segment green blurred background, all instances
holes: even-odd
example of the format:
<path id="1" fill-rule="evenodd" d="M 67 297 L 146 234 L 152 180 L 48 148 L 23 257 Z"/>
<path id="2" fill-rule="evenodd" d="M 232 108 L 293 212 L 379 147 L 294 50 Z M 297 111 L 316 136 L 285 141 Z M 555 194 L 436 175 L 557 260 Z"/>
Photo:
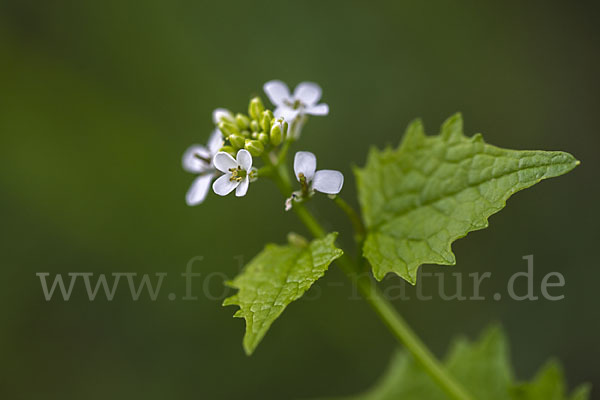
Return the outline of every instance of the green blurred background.
<path id="1" fill-rule="evenodd" d="M 0 346 L 0 398 L 104 399 L 121 398 L 283 399 L 354 393 L 367 387 L 382 373 L 396 343 L 363 301 L 349 300 L 352 291 L 336 267 L 302 300 L 292 304 L 250 359 L 242 351 L 243 320 L 231 318 L 234 308 L 222 308 L 223 279 L 236 274 L 240 258 L 248 261 L 266 241 L 283 242 L 288 229 L 305 232 L 282 208 L 282 200 L 268 182 L 253 184 L 245 199 L 211 197 L 200 207 L 188 208 L 183 197 L 194 177 L 181 170 L 180 157 L 189 144 L 204 142 L 211 130 L 211 111 L 218 106 L 243 111 L 251 95 L 260 94 L 263 82 L 277 77 L 293 85 L 306 79 L 320 83 L 331 112 L 327 118 L 312 118 L 299 146 L 318 155 L 322 167 L 340 169 L 346 174 L 346 198 L 355 195 L 351 164 L 363 165 L 369 145 L 397 144 L 408 121 L 420 116 L 432 134 L 451 113 L 462 111 L 467 133 L 483 132 L 488 142 L 509 148 L 566 150 L 583 162 L 569 175 L 545 182 L 514 197 L 486 230 L 473 233 L 454 245 L 457 267 L 423 267 L 428 272 L 493 272 L 493 279 L 481 288 L 488 301 L 395 301 L 396 306 L 439 356 L 458 333 L 474 338 L 490 322 L 501 321 L 511 339 L 512 355 L 518 377 L 526 380 L 551 355 L 563 362 L 571 386 L 587 380 L 599 386 L 598 248 L 598 136 L 600 33 L 597 8 L 590 2 L 346 2 L 25 1 L 0 1 L 0 212 L 2 263 Z M 45 301 L 35 272 L 86 272 L 169 273 L 157 302 L 143 296 L 135 303 L 122 285 L 112 303 L 101 297 L 91 303 L 79 285 L 70 301 Z M 535 254 L 536 288 L 546 272 L 559 271 L 565 275 L 564 301 L 493 301 L 491 294 L 503 290 L 510 275 L 526 268 L 521 256 Z M 193 256 L 204 256 L 193 268 L 204 275 L 193 282 L 198 301 L 168 301 L 167 292 L 184 293 L 181 271 Z M 349 229 L 343 217 L 324 199 L 314 202 L 329 228 Z M 383 282 L 384 289 L 401 283 L 397 277 Z"/>

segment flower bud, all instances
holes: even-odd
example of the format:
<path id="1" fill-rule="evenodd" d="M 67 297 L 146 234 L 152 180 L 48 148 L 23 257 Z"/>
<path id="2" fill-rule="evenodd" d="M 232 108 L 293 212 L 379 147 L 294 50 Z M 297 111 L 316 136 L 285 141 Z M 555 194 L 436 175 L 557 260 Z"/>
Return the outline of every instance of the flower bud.
<path id="1" fill-rule="evenodd" d="M 271 122 L 273 118 L 273 113 L 269 110 L 265 110 L 262 114 L 261 124 L 260 122 L 261 127 L 264 132 L 269 132 L 271 126 Z"/>
<path id="2" fill-rule="evenodd" d="M 269 142 L 269 135 L 263 132 L 258 135 L 258 140 L 264 144 L 262 145 L 267 145 Z"/>
<path id="3" fill-rule="evenodd" d="M 219 150 L 225 152 L 233 156 L 234 157 L 236 157 L 236 150 L 231 146 L 224 146 Z"/>
<path id="4" fill-rule="evenodd" d="M 252 156 L 260 156 L 264 152 L 264 148 L 263 144 L 259 141 L 258 140 L 254 140 L 246 139 L 245 144 L 245 149 L 249 151 Z"/>
<path id="5" fill-rule="evenodd" d="M 257 132 L 261 130 L 259 122 L 255 120 L 252 120 L 250 124 L 250 127 L 253 132 Z"/>
<path id="6" fill-rule="evenodd" d="M 282 128 L 284 136 L 287 136 L 288 132 L 289 125 L 287 121 L 285 121 L 283 122 L 283 126 Z"/>
<path id="7" fill-rule="evenodd" d="M 242 135 L 235 134 L 228 136 L 228 138 L 227 138 L 234 148 L 238 148 L 239 149 L 244 147 L 245 143 L 245 139 Z"/>
<path id="8" fill-rule="evenodd" d="M 239 130 L 237 126 L 233 123 L 225 121 L 223 121 L 218 124 L 218 128 L 220 129 L 224 136 L 228 136 L 234 134 L 239 134 Z"/>
<path id="9" fill-rule="evenodd" d="M 222 108 L 218 108 L 213 111 L 213 121 L 216 126 L 219 122 L 223 121 L 230 122 L 234 122 L 234 118 L 233 114 L 229 110 Z"/>
<path id="10" fill-rule="evenodd" d="M 241 133 L 241 135 L 245 137 L 249 137 L 251 134 L 251 132 L 247 130 L 243 130 Z"/>
<path id="11" fill-rule="evenodd" d="M 280 125 L 283 137 L 286 137 L 288 130 L 288 123 L 282 117 L 278 117 L 280 118 L 277 118 L 272 121 L 272 125 Z"/>
<path id="12" fill-rule="evenodd" d="M 283 140 L 283 132 L 282 130 L 283 124 L 275 122 L 272 126 L 270 130 L 270 138 L 271 142 L 274 146 L 278 146 Z"/>
<path id="13" fill-rule="evenodd" d="M 251 137 L 253 139 L 258 139 L 258 134 L 259 136 L 258 132 L 252 132 Z"/>
<path id="14" fill-rule="evenodd" d="M 241 131 L 247 130 L 250 124 L 250 119 L 246 116 L 242 114 L 238 113 L 235 117 L 235 121 L 238 127 Z"/>
<path id="15" fill-rule="evenodd" d="M 264 110 L 264 106 L 260 98 L 261 97 L 255 97 L 250 101 L 249 110 L 249 114 L 252 119 L 257 121 L 261 119 L 262 113 Z"/>
<path id="16" fill-rule="evenodd" d="M 300 235 L 293 232 L 289 232 L 287 236 L 288 243 L 297 247 L 299 247 L 303 248 L 308 246 L 309 245 L 309 241 L 307 239 Z"/>

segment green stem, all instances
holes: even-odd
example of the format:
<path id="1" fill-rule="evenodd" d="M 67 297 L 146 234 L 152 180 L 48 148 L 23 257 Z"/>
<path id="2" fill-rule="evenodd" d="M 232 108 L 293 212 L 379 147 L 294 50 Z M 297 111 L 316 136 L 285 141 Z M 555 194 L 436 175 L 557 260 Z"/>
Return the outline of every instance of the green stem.
<path id="1" fill-rule="evenodd" d="M 273 172 L 273 168 L 270 166 L 265 166 L 258 169 L 257 174 L 258 177 L 269 177 L 271 176 Z"/>
<path id="2" fill-rule="evenodd" d="M 461 386 L 447 372 L 441 364 L 390 303 L 383 295 L 368 275 L 360 273 L 359 267 L 349 256 L 343 255 L 336 262 L 388 328 L 391 332 L 407 349 L 430 376 L 450 398 L 457 400 L 468 400 L 472 399 Z M 303 204 L 297 202 L 293 207 L 294 212 L 314 237 L 321 238 L 327 234 L 325 230 Z M 275 167 L 274 180 L 284 196 L 288 197 L 292 191 L 289 177 L 283 163 Z"/>
<path id="3" fill-rule="evenodd" d="M 401 342 L 431 377 L 451 398 L 458 400 L 467 400 L 472 398 L 464 390 L 445 370 L 443 366 L 420 339 L 375 285 L 368 275 L 360 273 L 357 265 L 348 257 L 344 255 L 335 261 L 375 311 L 395 337 Z M 296 204 L 293 209 L 299 218 L 313 235 L 318 238 L 325 236 L 326 232 L 302 204 Z"/>
<path id="4" fill-rule="evenodd" d="M 277 165 L 281 165 L 285 160 L 287 156 L 287 153 L 291 145 L 292 141 L 292 140 L 288 138 L 284 143 L 277 157 Z"/>
<path id="5" fill-rule="evenodd" d="M 422 367 L 430 376 L 450 398 L 458 400 L 467 400 L 472 399 L 459 383 L 454 380 L 448 373 L 443 366 L 420 339 L 396 310 L 383 296 L 367 275 L 362 278 L 358 277 L 354 280 L 358 287 L 360 292 L 386 325 L 392 333 L 408 350 Z"/>

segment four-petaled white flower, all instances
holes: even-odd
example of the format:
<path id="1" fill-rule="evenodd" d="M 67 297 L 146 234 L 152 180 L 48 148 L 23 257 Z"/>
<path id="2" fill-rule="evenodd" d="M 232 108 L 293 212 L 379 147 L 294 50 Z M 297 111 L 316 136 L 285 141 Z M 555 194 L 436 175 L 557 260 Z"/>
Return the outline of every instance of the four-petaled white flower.
<path id="1" fill-rule="evenodd" d="M 277 80 L 273 80 L 264 84 L 263 88 L 270 100 L 276 107 L 274 114 L 277 117 L 281 117 L 290 122 L 307 114 L 312 115 L 327 115 L 329 111 L 328 105 L 324 103 L 317 104 L 321 97 L 322 91 L 320 87 L 315 83 L 309 82 L 301 82 L 295 89 L 293 95 L 291 95 L 288 87 L 284 82 Z"/>
<path id="2" fill-rule="evenodd" d="M 342 189 L 344 181 L 344 177 L 341 172 L 334 170 L 322 170 L 316 171 L 316 156 L 310 152 L 301 151 L 296 153 L 294 160 L 294 170 L 296 178 L 303 185 L 303 191 L 308 191 L 309 195 L 314 191 L 332 195 L 338 194 Z"/>
<path id="3" fill-rule="evenodd" d="M 221 196 L 225 196 L 235 189 L 237 198 L 244 196 L 247 192 L 250 181 L 254 178 L 256 171 L 252 167 L 252 156 L 247 150 L 243 149 L 238 151 L 235 159 L 229 154 L 225 152 L 218 152 L 214 157 L 213 162 L 215 167 L 225 174 L 218 178 L 213 184 L 213 189 L 215 193 Z"/>
<path id="4" fill-rule="evenodd" d="M 207 146 L 197 145 L 190 146 L 185 152 L 182 158 L 182 168 L 188 172 L 199 174 L 190 187 L 186 195 L 186 204 L 192 206 L 202 203 L 205 199 L 215 175 L 216 170 L 213 164 L 213 158 L 224 144 L 223 138 L 221 132 L 215 128 L 209 139 Z"/>

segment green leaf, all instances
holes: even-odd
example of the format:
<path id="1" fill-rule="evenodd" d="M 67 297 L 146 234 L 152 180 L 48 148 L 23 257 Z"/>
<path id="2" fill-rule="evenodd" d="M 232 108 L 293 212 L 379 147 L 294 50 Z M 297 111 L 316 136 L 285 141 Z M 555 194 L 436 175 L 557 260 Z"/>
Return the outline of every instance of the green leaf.
<path id="1" fill-rule="evenodd" d="M 550 363 L 540 371 L 531 383 L 515 383 L 510 364 L 508 346 L 501 330 L 495 327 L 486 331 L 475 344 L 463 339 L 455 342 L 445 363 L 447 370 L 475 399 L 496 400 L 583 400 L 589 399 L 589 387 L 584 385 L 575 390 L 571 397 L 567 397 L 565 380 L 561 369 L 554 363 Z M 406 351 L 398 351 L 393 357 L 386 373 L 372 388 L 363 394 L 344 398 L 348 400 L 444 400 L 448 398 Z"/>
<path id="2" fill-rule="evenodd" d="M 565 395 L 566 389 L 564 379 L 564 374 L 561 367 L 557 362 L 551 361 L 538 373 L 532 382 L 528 383 L 523 383 L 512 388 L 511 393 L 511 399 L 516 400 L 558 400 L 567 399 Z M 589 385 L 582 385 L 575 390 L 572 396 L 568 398 L 572 400 L 584 400 L 589 398 L 590 389 Z"/>
<path id="3" fill-rule="evenodd" d="M 232 282 L 227 285 L 240 290 L 233 296 L 226 299 L 222 305 L 237 305 L 241 308 L 235 313 L 234 317 L 244 318 L 246 322 L 246 331 L 243 341 L 244 350 L 249 356 L 253 352 L 272 324 L 290 303 L 300 298 L 326 271 L 331 263 L 343 254 L 342 250 L 335 247 L 334 243 L 338 233 L 330 233 L 325 237 L 308 243 L 294 236 L 290 243 L 282 246 L 273 244 L 268 244 L 261 253 L 256 256 Z"/>
<path id="4" fill-rule="evenodd" d="M 502 209 L 511 195 L 545 179 L 565 174 L 580 163 L 570 154 L 562 152 L 505 150 L 485 143 L 480 133 L 468 138 L 464 134 L 461 114 L 456 114 L 444 123 L 440 135 L 426 137 L 421 121 L 415 121 L 409 127 L 398 149 L 371 150 L 365 168 L 355 168 L 362 213 L 368 231 L 362 252 L 372 265 L 374 275 L 379 281 L 389 272 L 393 272 L 415 285 L 418 267 L 426 263 L 446 265 L 455 265 L 455 257 L 451 250 L 451 243 L 472 231 L 488 227 L 488 217 Z"/>

